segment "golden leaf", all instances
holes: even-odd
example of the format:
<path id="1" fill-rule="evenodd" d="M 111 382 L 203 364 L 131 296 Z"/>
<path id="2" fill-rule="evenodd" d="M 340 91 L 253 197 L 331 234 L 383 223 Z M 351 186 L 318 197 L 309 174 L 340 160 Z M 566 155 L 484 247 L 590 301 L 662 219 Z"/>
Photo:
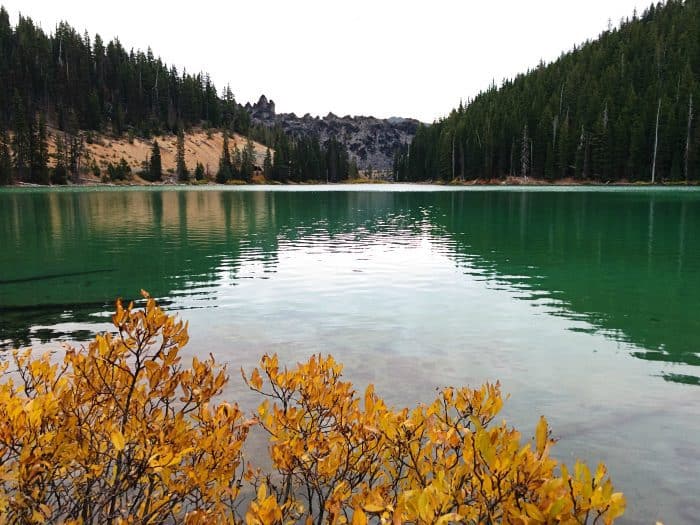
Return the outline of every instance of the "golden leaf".
<path id="1" fill-rule="evenodd" d="M 548 427 L 546 419 L 542 415 L 536 429 L 536 448 L 539 455 L 543 454 L 547 443 L 548 431 Z"/>
<path id="2" fill-rule="evenodd" d="M 120 430 L 114 430 L 110 435 L 110 439 L 116 451 L 122 451 L 125 447 L 125 439 L 123 435 Z"/>
<path id="3" fill-rule="evenodd" d="M 367 517 L 365 513 L 364 513 L 362 509 L 355 509 L 354 513 L 353 511 L 352 525 L 367 525 Z"/>

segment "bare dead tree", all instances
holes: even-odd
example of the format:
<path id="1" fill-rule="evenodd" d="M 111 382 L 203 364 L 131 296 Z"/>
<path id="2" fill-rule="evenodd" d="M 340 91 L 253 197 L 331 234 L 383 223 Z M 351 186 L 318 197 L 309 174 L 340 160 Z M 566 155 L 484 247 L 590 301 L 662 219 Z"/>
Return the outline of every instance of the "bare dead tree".
<path id="1" fill-rule="evenodd" d="M 521 148 L 521 176 L 526 179 L 529 171 L 530 157 L 530 144 L 528 132 L 528 127 L 526 123 L 523 129 L 523 134 Z"/>
<path id="2" fill-rule="evenodd" d="M 655 176 L 657 156 L 658 144 L 658 138 L 659 122 L 661 107 L 661 98 L 659 98 L 657 113 L 656 119 L 655 134 L 655 139 L 653 159 L 652 168 L 651 181 L 653 185 L 655 182 Z"/>
<path id="3" fill-rule="evenodd" d="M 689 162 L 690 150 L 691 132 L 693 116 L 693 98 L 691 92 L 689 99 L 688 113 L 687 130 L 687 134 L 685 151 L 684 156 L 684 165 L 685 179 L 687 183 L 689 176 Z"/>
<path id="4" fill-rule="evenodd" d="M 455 146 L 456 132 L 453 132 L 452 143 L 452 180 L 455 180 L 455 174 L 456 168 L 455 163 L 456 159 L 455 154 Z"/>

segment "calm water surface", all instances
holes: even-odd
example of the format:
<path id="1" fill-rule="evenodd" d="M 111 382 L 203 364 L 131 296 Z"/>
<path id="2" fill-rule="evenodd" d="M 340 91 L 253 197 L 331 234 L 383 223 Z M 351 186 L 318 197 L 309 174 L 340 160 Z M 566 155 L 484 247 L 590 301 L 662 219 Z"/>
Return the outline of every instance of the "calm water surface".
<path id="1" fill-rule="evenodd" d="M 394 405 L 430 400 L 437 387 L 499 380 L 510 397 L 504 415 L 531 436 L 539 414 L 546 414 L 560 442 L 554 452 L 563 460 L 607 461 L 618 488 L 626 493 L 630 507 L 625 523 L 698 523 L 700 512 L 700 190 L 514 189 L 485 190 L 390 186 L 159 190 L 155 189 L 6 190 L 0 191 L 0 345 L 5 348 L 28 345 L 60 349 L 60 342 L 79 343 L 106 327 L 114 297 L 133 298 L 144 287 L 192 324 L 187 354 L 213 354 L 233 368 L 251 368 L 264 352 L 276 352 L 290 365 L 316 352 L 331 352 L 346 365 L 347 376 L 362 388 L 370 381 Z M 233 373 L 228 395 L 250 407 L 254 401 Z"/>

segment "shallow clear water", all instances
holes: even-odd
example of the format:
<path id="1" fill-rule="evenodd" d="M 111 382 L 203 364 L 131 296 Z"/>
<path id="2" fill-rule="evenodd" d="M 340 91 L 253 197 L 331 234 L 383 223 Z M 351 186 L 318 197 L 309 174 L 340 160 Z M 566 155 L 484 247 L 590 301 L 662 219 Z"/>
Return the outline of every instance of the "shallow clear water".
<path id="1" fill-rule="evenodd" d="M 346 375 L 361 387 L 372 381 L 391 403 L 404 405 L 430 400 L 436 387 L 500 380 L 510 398 L 503 414 L 530 436 L 539 415 L 546 414 L 559 442 L 554 454 L 570 463 L 578 456 L 590 462 L 605 461 L 631 506 L 624 523 L 696 523 L 700 518 L 697 485 L 700 473 L 700 191 L 657 189 L 458 189 L 398 185 L 219 189 L 16 189 L 0 191 L 0 343 L 5 347 L 32 345 L 59 349 L 60 341 L 79 342 L 106 328 L 114 297 L 134 298 L 142 287 L 191 322 L 189 354 L 213 354 L 233 368 L 228 395 L 251 407 L 254 401 L 238 380 L 237 367 L 251 368 L 264 352 L 276 352 L 290 365 L 315 352 L 330 352 L 346 365 Z"/>

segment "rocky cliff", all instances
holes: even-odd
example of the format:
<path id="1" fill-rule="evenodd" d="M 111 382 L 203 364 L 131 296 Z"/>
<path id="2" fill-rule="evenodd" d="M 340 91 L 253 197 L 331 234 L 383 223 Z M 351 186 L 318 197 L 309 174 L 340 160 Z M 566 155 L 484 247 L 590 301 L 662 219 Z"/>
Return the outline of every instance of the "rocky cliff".
<path id="1" fill-rule="evenodd" d="M 355 159 L 360 169 L 365 169 L 370 166 L 375 170 L 388 170 L 392 168 L 394 153 L 401 146 L 409 144 L 415 134 L 419 120 L 395 117 L 387 119 L 359 116 L 348 116 L 340 117 L 330 113 L 324 117 L 312 117 L 309 113 L 300 118 L 293 113 L 276 114 L 274 102 L 262 95 L 256 104 L 247 103 L 245 107 L 249 112 L 253 123 L 269 126 L 280 125 L 289 136 L 297 137 L 312 134 L 318 136 L 321 142 L 333 137 L 345 144 L 351 157 Z"/>

